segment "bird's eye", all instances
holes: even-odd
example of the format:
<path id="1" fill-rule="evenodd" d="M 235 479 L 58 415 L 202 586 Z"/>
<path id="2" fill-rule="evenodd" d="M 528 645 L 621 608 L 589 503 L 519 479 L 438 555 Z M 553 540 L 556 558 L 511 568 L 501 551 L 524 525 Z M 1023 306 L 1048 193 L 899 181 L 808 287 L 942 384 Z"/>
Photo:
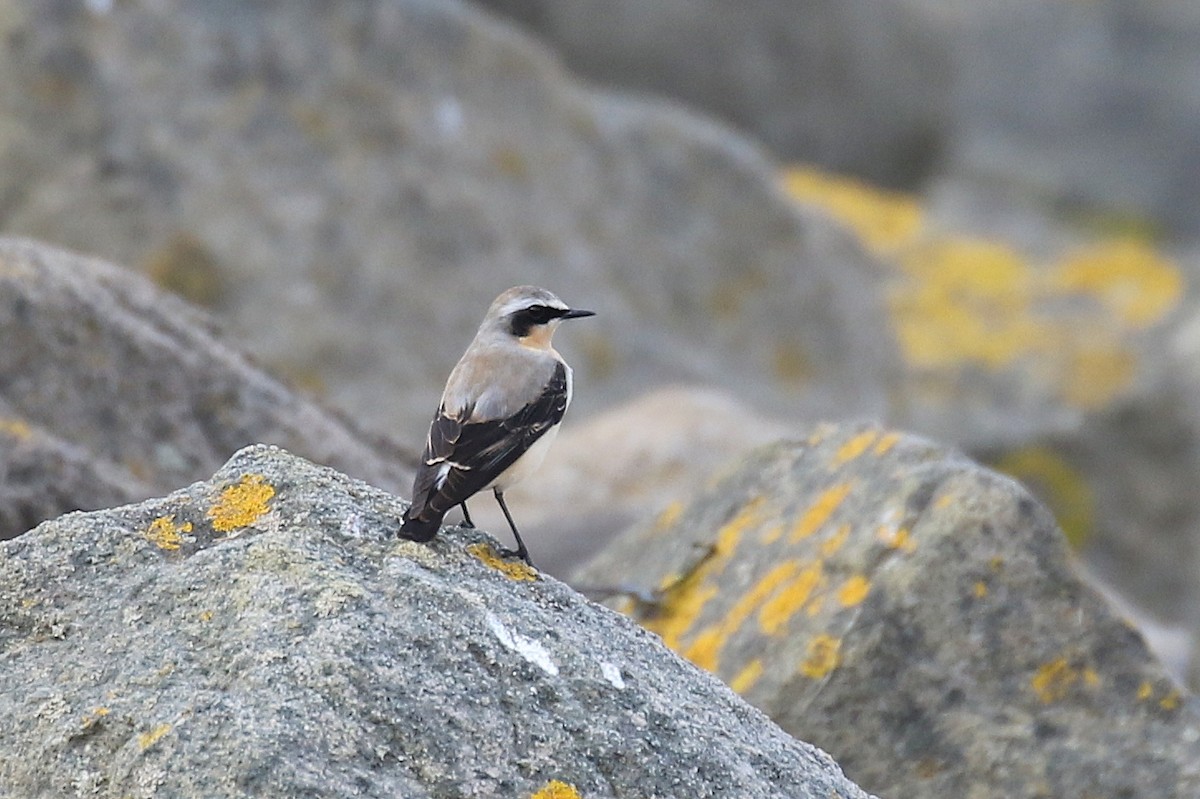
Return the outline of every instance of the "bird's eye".
<path id="1" fill-rule="evenodd" d="M 534 305 L 513 313 L 511 320 L 511 331 L 513 335 L 520 338 L 528 335 L 534 326 L 542 325 L 562 316 L 563 310 L 543 305 Z"/>

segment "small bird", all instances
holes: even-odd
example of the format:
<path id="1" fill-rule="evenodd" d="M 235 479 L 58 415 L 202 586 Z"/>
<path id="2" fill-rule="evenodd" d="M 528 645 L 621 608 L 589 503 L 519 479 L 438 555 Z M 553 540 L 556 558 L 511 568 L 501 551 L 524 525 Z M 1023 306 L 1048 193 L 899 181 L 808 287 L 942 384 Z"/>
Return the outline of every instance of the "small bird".
<path id="1" fill-rule="evenodd" d="M 549 291 L 531 286 L 518 286 L 501 293 L 491 304 L 475 336 L 448 379 L 428 435 L 421 464 L 414 482 L 411 505 L 404 515 L 399 537 L 422 542 L 434 538 L 446 513 L 460 505 L 466 527 L 473 527 L 465 501 L 483 489 L 491 488 L 516 539 L 517 550 L 502 550 L 503 557 L 516 555 L 532 566 L 532 561 L 503 498 L 505 490 L 537 469 L 555 436 L 572 395 L 572 371 L 550 342 L 561 320 L 595 315 L 592 311 L 573 309 Z"/>

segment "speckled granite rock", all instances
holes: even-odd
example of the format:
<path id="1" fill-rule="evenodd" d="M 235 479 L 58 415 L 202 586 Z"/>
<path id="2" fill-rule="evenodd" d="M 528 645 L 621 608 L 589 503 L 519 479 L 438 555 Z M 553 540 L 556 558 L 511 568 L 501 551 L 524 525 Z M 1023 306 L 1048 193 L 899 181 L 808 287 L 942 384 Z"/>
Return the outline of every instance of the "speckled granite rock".
<path id="1" fill-rule="evenodd" d="M 114 510 L 64 516 L 0 548 L 0 794 L 25 798 L 82 795 L 202 797 L 241 795 L 332 797 L 776 797 L 866 799 L 827 755 L 790 737 L 710 676 L 679 659 L 634 624 L 517 563 L 499 561 L 483 533 L 446 532 L 429 546 L 394 539 L 404 504 L 391 495 L 269 447 L 252 447 L 240 452 L 211 479 L 165 497 Z"/>
<path id="2" fill-rule="evenodd" d="M 870 427 L 848 425 L 818 427 L 806 441 L 761 449 L 681 512 L 626 534 L 576 577 L 577 584 L 657 586 L 657 606 L 625 600 L 626 609 L 683 655 L 713 671 L 792 733 L 828 749 L 858 783 L 897 799 L 967 796 L 980 799 L 1020 796 L 1188 797 L 1200 794 L 1200 714 L 1149 655 L 1139 635 L 1077 578 L 1053 518 L 1017 484 L 927 441 Z"/>
<path id="3" fill-rule="evenodd" d="M 259 2 L 230 5 L 190 0 L 102 3 L 18 0 L 0 18 L 0 195 L 5 230 L 70 246 L 147 272 L 220 312 L 247 351 L 275 373 L 316 389 L 358 421 L 420 447 L 443 383 L 493 297 L 511 285 L 535 283 L 599 314 L 594 325 L 561 343 L 577 374 L 576 415 L 668 382 L 714 382 L 776 410 L 810 406 L 878 411 L 895 359 L 871 260 L 826 219 L 793 208 L 778 192 L 774 167 L 745 138 L 677 107 L 612 96 L 581 86 L 532 38 L 467 4 L 450 0 L 343 0 L 326 3 Z"/>
<path id="4" fill-rule="evenodd" d="M 209 474 L 240 447 L 257 442 L 281 444 L 391 490 L 406 490 L 412 474 L 399 449 L 358 431 L 353 425 L 263 372 L 217 333 L 212 318 L 136 275 L 103 262 L 27 240 L 0 238 L 0 435 L 9 442 L 0 448 L 0 539 L 18 535 L 43 520 L 70 510 L 105 507 L 165 492 Z"/>

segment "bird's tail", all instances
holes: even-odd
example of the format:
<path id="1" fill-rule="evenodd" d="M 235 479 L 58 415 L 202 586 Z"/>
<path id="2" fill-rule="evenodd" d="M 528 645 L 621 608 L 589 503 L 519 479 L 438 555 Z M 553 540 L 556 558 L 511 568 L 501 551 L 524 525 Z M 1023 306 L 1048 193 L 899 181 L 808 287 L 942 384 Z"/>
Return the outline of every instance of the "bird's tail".
<path id="1" fill-rule="evenodd" d="M 442 519 L 441 515 L 431 519 L 423 519 L 419 517 L 410 517 L 406 514 L 398 534 L 402 538 L 419 542 L 426 542 L 432 539 L 440 528 Z"/>

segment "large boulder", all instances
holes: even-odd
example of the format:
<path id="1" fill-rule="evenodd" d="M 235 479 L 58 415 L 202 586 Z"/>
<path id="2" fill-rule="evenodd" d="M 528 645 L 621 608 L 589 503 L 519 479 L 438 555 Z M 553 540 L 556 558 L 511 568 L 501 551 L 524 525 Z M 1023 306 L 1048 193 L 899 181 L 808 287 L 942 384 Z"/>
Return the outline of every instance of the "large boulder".
<path id="1" fill-rule="evenodd" d="M 859 784 L 898 799 L 966 796 L 981 799 L 1021 796 L 1200 796 L 1200 711 L 1148 653 L 1141 637 L 1074 573 L 1061 533 L 1049 513 L 1016 483 L 928 441 L 869 426 L 831 425 L 814 429 L 806 440 L 760 449 L 681 511 L 628 532 L 574 578 L 578 585 L 626 589 L 638 595 L 618 600 L 633 616 L 679 652 L 715 673 L 795 735 L 828 749 Z"/>
<path id="2" fill-rule="evenodd" d="M 239 448 L 257 442 L 280 444 L 390 490 L 407 490 L 412 475 L 411 458 L 382 439 L 364 434 L 353 424 L 267 374 L 220 334 L 209 316 L 136 275 L 110 264 L 31 241 L 0 238 L 0 467 L 0 538 L 9 538 L 65 511 L 106 507 L 163 493 L 208 475 Z"/>
<path id="3" fill-rule="evenodd" d="M 260 364 L 319 392 L 363 423 L 419 446 L 446 376 L 494 296 L 512 284 L 538 283 L 600 316 L 561 336 L 560 347 L 577 370 L 576 414 L 668 382 L 715 382 L 781 411 L 811 405 L 871 412 L 883 407 L 893 352 L 870 259 L 830 222 L 792 207 L 774 186 L 774 168 L 753 146 L 730 131 L 674 107 L 599 93 L 575 82 L 538 42 L 472 6 L 450 0 L 349 0 L 316 4 L 269 2 L 227 5 L 181 0 L 146 3 L 53 3 L 19 0 L 3 14 L 0 65 L 0 185 L 5 231 L 38 237 L 136 267 L 217 310 Z"/>
<path id="4" fill-rule="evenodd" d="M 31 798 L 82 795 L 204 797 L 238 795 L 334 797 L 753 797 L 866 798 L 824 753 L 793 739 L 711 677 L 676 657 L 644 630 L 519 563 L 501 561 L 483 533 L 446 532 L 429 545 L 395 541 L 404 504 L 394 496 L 270 447 L 244 449 L 209 480 L 162 498 L 114 510 L 65 516 L 0 546 L 0 781 L 4 794 Z"/>
<path id="5" fill-rule="evenodd" d="M 1191 2 L 1045 2 L 1038 0 L 983 3 L 966 0 L 826 0 L 799 4 L 781 0 L 751 0 L 733 5 L 714 0 L 476 0 L 521 21 L 554 46 L 572 68 L 601 83 L 678 98 L 746 128 L 784 157 L 814 162 L 889 185 L 916 189 L 929 182 L 966 189 L 967 195 L 1000 191 L 1052 213 L 1115 224 L 1148 223 L 1193 237 L 1200 232 L 1200 173 L 1195 144 L 1200 136 L 1200 102 L 1192 88 L 1200 63 L 1200 7 Z"/>

